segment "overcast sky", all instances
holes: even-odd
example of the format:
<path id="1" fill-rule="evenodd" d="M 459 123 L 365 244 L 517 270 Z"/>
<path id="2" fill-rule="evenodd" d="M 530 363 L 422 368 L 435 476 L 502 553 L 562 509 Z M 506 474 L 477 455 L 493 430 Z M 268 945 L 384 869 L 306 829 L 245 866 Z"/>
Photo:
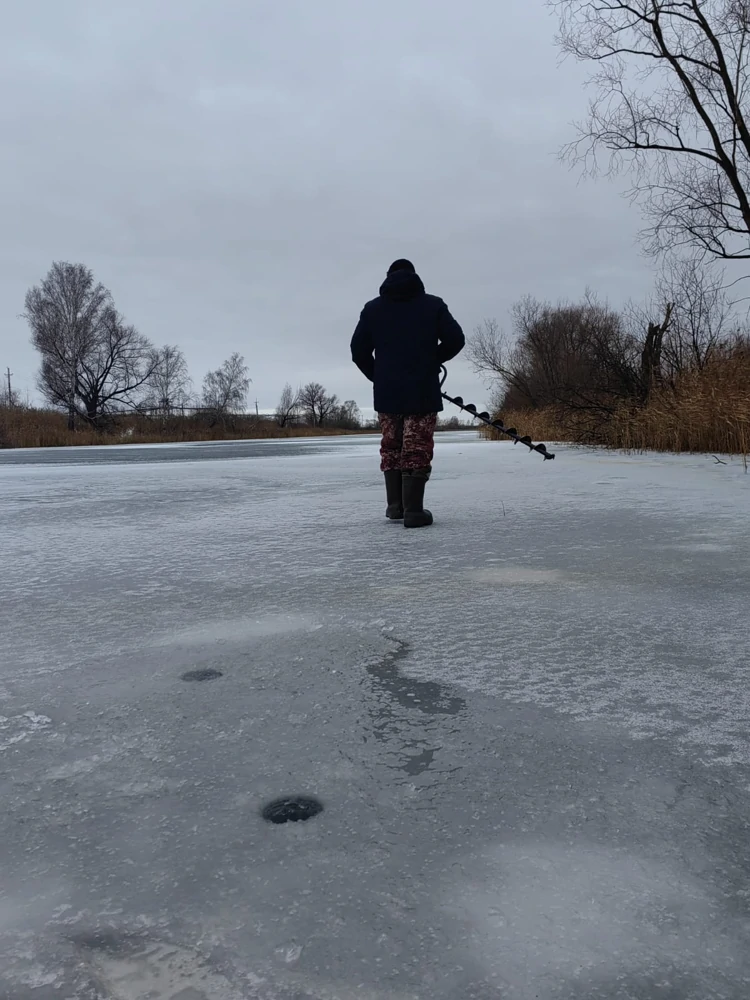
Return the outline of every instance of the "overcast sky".
<path id="1" fill-rule="evenodd" d="M 246 356 L 260 408 L 273 407 L 285 382 L 320 381 L 340 396 L 371 406 L 370 387 L 350 362 L 349 340 L 363 303 L 375 295 L 390 261 L 403 255 L 413 259 L 429 290 L 443 297 L 467 333 L 486 316 L 505 322 L 511 303 L 527 292 L 543 298 L 577 297 L 590 285 L 616 305 L 649 292 L 651 267 L 637 249 L 638 214 L 608 181 L 585 182 L 558 162 L 556 152 L 586 108 L 582 67 L 560 62 L 554 44 L 555 21 L 542 0 L 135 0 L 123 3 L 76 0 L 28 0 L 4 6 L 0 46 L 0 206 L 0 369 L 10 365 L 18 390 L 33 392 L 36 361 L 21 314 L 26 288 L 42 279 L 54 259 L 86 263 L 111 290 L 120 311 L 156 344 L 173 343 L 184 349 L 195 384 L 234 350 Z M 453 362 L 448 388 L 480 403 L 485 393 L 465 362 Z"/>

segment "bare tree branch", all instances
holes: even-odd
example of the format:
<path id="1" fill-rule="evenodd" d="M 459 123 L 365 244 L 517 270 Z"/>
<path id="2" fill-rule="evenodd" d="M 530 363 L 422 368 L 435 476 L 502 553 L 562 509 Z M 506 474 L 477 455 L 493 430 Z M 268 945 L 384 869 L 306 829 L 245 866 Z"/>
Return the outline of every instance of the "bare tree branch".
<path id="1" fill-rule="evenodd" d="M 142 402 L 142 407 L 166 416 L 171 415 L 175 410 L 184 408 L 191 401 L 192 383 L 189 376 L 187 363 L 182 351 L 176 345 L 166 345 L 154 353 L 154 369 L 148 384 L 148 391 Z"/>
<path id="2" fill-rule="evenodd" d="M 547 0 L 560 14 L 559 42 L 564 52 L 596 67 L 589 83 L 595 95 L 576 139 L 563 150 L 563 157 L 591 172 L 598 172 L 601 152 L 606 155 L 611 173 L 627 167 L 633 170 L 634 182 L 630 195 L 642 205 L 648 222 L 642 235 L 647 250 L 652 253 L 680 249 L 721 259 L 750 259 L 750 125 L 748 121 L 750 17 L 747 0 Z"/>

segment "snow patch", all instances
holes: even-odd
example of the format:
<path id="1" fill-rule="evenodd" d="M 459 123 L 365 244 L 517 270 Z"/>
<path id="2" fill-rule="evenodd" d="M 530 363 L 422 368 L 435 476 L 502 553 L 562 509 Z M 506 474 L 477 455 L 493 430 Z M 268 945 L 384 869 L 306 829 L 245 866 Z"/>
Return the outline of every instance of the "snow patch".
<path id="1" fill-rule="evenodd" d="M 0 751 L 5 751 L 14 745 L 24 741 L 51 725 L 52 721 L 49 717 L 30 711 L 12 717 L 0 716 Z"/>
<path id="2" fill-rule="evenodd" d="M 543 569 L 535 569 L 517 565 L 512 566 L 489 566 L 467 570 L 465 575 L 476 583 L 504 586 L 546 584 L 564 581 L 564 576 L 559 570 Z"/>
<path id="3" fill-rule="evenodd" d="M 580 848 L 548 843 L 502 844 L 488 850 L 478 857 L 462 860 L 458 868 L 468 873 L 468 879 L 451 885 L 442 902 L 467 928 L 472 950 L 483 966 L 509 988 L 522 988 L 543 1000 L 557 996 L 561 981 L 576 981 L 586 974 L 614 985 L 624 975 L 638 973 L 651 961 L 686 972 L 733 964 L 741 959 L 720 926 L 712 931 L 718 906 L 699 882 L 686 872 L 643 856 L 591 847 Z"/>
<path id="4" fill-rule="evenodd" d="M 87 950 L 86 958 L 94 973 L 106 981 L 111 991 L 113 1000 L 141 1000 L 145 997 L 158 1000 L 242 1000 L 247 994 L 237 989 L 220 973 L 211 968 L 201 956 L 183 948 L 157 942 L 148 944 L 134 954 L 120 955 L 98 950 Z"/>
<path id="5" fill-rule="evenodd" d="M 253 619 L 215 620 L 200 626 L 189 627 L 164 634 L 155 638 L 153 644 L 160 647 L 176 645 L 198 646 L 231 643 L 241 643 L 250 639 L 295 633 L 316 631 L 324 627 L 317 619 L 310 616 L 291 614 L 282 614 Z"/>

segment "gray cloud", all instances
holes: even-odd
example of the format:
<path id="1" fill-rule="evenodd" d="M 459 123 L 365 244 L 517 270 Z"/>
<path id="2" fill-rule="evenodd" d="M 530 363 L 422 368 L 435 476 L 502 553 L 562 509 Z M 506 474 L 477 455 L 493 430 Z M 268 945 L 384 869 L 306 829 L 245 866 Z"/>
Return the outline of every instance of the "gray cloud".
<path id="1" fill-rule="evenodd" d="M 470 0 L 458 6 L 445 0 L 340 0 L 265 2 L 258 0 L 134 0 L 126 6 L 39 0 L 5 11 L 0 53 L 2 159 L 0 163 L 1 248 L 0 289 L 0 366 L 11 365 L 20 389 L 32 388 L 36 362 L 20 312 L 26 287 L 42 278 L 54 258 L 86 262 L 112 291 L 121 311 L 155 342 L 181 344 L 196 383 L 234 349 L 245 353 L 261 407 L 273 407 L 284 382 L 318 379 L 340 395 L 370 405 L 369 387 L 349 361 L 348 342 L 363 302 L 375 294 L 387 264 L 397 255 L 413 258 L 429 289 L 444 297 L 467 332 L 487 314 L 504 320 L 511 302 L 527 292 L 546 297 L 578 296 L 589 284 L 616 303 L 647 292 L 651 276 L 634 243 L 639 217 L 610 183 L 582 183 L 557 162 L 555 151 L 570 133 L 569 122 L 585 110 L 580 68 L 559 64 L 553 41 L 555 23 L 541 0 Z M 465 362 L 453 364 L 450 385 L 465 395 L 483 395 Z"/>

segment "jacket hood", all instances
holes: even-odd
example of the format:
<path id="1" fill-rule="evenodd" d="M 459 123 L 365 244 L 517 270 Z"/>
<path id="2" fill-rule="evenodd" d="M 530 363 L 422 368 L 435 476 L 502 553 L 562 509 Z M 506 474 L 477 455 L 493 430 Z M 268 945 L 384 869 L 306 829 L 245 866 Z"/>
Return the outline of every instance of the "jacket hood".
<path id="1" fill-rule="evenodd" d="M 420 277 L 415 273 L 404 270 L 399 270 L 388 275 L 380 288 L 380 296 L 395 301 L 408 301 L 426 292 Z"/>

